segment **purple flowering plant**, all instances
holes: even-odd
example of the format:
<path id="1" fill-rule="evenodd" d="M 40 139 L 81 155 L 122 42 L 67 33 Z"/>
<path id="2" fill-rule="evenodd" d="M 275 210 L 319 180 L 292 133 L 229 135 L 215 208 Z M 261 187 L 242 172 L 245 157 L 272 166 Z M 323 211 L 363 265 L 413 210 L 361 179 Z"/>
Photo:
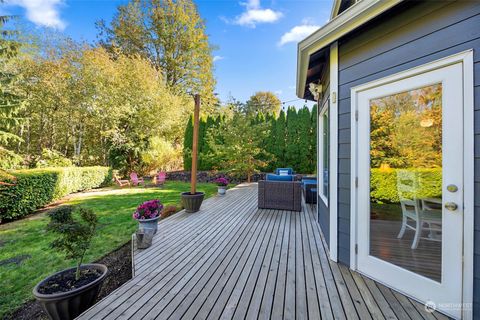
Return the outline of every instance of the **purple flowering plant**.
<path id="1" fill-rule="evenodd" d="M 161 204 L 160 200 L 154 199 L 155 200 L 150 200 L 145 202 L 138 206 L 136 210 L 133 214 L 133 218 L 137 220 L 151 219 L 160 216 L 161 213 L 163 209 L 163 205 Z"/>
<path id="2" fill-rule="evenodd" d="M 229 184 L 229 180 L 224 177 L 220 177 L 214 180 L 214 182 L 219 186 L 227 186 Z"/>

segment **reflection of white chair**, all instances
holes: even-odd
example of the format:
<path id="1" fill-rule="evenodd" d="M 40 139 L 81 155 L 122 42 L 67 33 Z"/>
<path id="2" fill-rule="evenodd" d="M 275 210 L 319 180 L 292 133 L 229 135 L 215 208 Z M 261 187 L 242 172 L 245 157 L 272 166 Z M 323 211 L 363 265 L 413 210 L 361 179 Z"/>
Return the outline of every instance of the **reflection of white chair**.
<path id="1" fill-rule="evenodd" d="M 441 234 L 442 228 L 442 213 L 441 208 L 437 209 L 425 199 L 418 199 L 417 196 L 419 188 L 418 178 L 415 172 L 407 170 L 397 170 L 397 189 L 402 210 L 402 226 L 397 238 L 401 239 L 404 235 L 407 228 L 414 230 L 415 234 L 411 248 L 416 250 L 423 230 L 429 230 L 429 238 L 423 238 L 433 241 L 441 241 L 441 236 L 439 238 L 438 234 Z M 415 225 L 409 225 L 409 219 L 414 221 Z"/>

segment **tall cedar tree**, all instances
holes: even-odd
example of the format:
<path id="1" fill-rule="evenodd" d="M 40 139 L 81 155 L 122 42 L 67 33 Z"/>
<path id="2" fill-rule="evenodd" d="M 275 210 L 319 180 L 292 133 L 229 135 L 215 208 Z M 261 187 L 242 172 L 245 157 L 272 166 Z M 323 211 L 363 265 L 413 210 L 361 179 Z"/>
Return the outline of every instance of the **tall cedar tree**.
<path id="1" fill-rule="evenodd" d="M 213 66 L 212 47 L 209 43 L 205 24 L 192 0 L 132 0 L 126 4 L 119 6 L 115 15 L 109 27 L 103 20 L 97 22 L 97 26 L 100 31 L 101 43 L 108 48 L 119 48 L 127 54 L 138 54 L 149 59 L 155 67 L 163 73 L 163 78 L 167 85 L 176 92 L 192 92 L 201 94 L 204 112 L 206 106 L 212 106 L 217 102 L 213 92 L 216 83 L 213 74 Z"/>
<path id="2" fill-rule="evenodd" d="M 17 154 L 8 147 L 12 142 L 21 142 L 22 140 L 15 132 L 16 127 L 22 120 L 18 115 L 22 105 L 21 99 L 15 89 L 17 80 L 17 75 L 13 74 L 9 69 L 9 62 L 18 54 L 19 44 L 14 38 L 17 32 L 5 29 L 5 24 L 14 17 L 5 15 L 0 17 L 0 168 L 7 169 L 22 160 Z"/>
<path id="3" fill-rule="evenodd" d="M 207 117 L 203 116 L 201 116 L 199 120 L 199 124 L 198 143 L 198 155 L 201 155 L 206 147 L 205 135 L 207 127 Z M 198 159 L 197 167 L 199 170 L 203 170 L 204 168 L 203 164 L 203 160 L 201 156 L 199 156 Z"/>
<path id="4" fill-rule="evenodd" d="M 283 167 L 286 162 L 285 154 L 286 150 L 286 116 L 285 112 L 281 109 L 279 116 L 276 120 L 275 127 L 275 137 L 276 141 L 274 154 L 276 158 L 275 167 Z"/>
<path id="5" fill-rule="evenodd" d="M 199 169 L 202 170 L 208 170 L 211 168 L 212 164 L 208 158 L 203 155 L 205 155 L 210 153 L 210 149 L 208 144 L 206 141 L 206 136 L 208 131 L 213 129 L 215 125 L 215 118 L 212 116 L 208 116 L 207 118 L 206 116 L 205 126 L 202 137 L 202 148 L 199 154 Z"/>
<path id="6" fill-rule="evenodd" d="M 187 170 L 191 170 L 191 153 L 193 145 L 193 116 L 194 115 L 190 116 L 185 130 L 184 141 L 184 150 L 183 155 L 184 169 Z"/>
<path id="7" fill-rule="evenodd" d="M 298 115 L 296 110 L 294 107 L 290 106 L 287 111 L 286 136 L 285 159 L 284 163 L 291 167 L 295 170 L 299 170 L 299 166 L 300 164 L 298 154 L 299 156 L 299 133 L 298 135 L 299 126 Z"/>
<path id="8" fill-rule="evenodd" d="M 306 172 L 316 172 L 317 146 L 317 117 L 318 117 L 317 113 L 318 111 L 317 104 L 315 104 L 312 109 L 311 113 L 310 122 L 309 145 L 310 145 L 309 152 L 309 170 Z"/>
<path id="9" fill-rule="evenodd" d="M 298 152 L 297 161 L 298 159 L 297 168 L 298 172 L 310 172 L 309 160 L 310 152 L 310 133 L 311 129 L 310 116 L 310 111 L 306 106 L 298 111 L 298 132 L 297 130 L 298 138 Z"/>
<path id="10" fill-rule="evenodd" d="M 276 146 L 278 139 L 277 140 L 276 129 L 276 119 L 274 115 L 272 114 L 268 114 L 266 118 L 267 125 L 269 130 L 269 134 L 265 139 L 264 148 L 266 152 L 274 157 L 270 163 L 269 164 L 267 168 L 268 171 L 273 171 L 275 165 L 277 161 L 276 156 Z"/>

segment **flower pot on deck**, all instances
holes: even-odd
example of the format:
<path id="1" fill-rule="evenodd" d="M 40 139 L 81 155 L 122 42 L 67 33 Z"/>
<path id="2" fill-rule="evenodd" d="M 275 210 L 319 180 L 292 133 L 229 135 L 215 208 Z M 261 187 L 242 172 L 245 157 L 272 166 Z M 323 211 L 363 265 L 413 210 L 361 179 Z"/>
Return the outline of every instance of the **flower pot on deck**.
<path id="1" fill-rule="evenodd" d="M 183 192 L 181 195 L 182 202 L 183 208 L 184 206 L 185 211 L 191 213 L 199 211 L 205 195 L 203 192 L 197 192 L 194 194 L 189 193 L 191 192 Z"/>
<path id="2" fill-rule="evenodd" d="M 108 270 L 106 266 L 101 264 L 86 264 L 81 266 L 81 270 L 88 270 L 96 272 L 100 274 L 100 276 L 91 281 L 76 288 L 65 292 L 45 293 L 45 289 L 51 287 L 64 277 L 70 274 L 75 274 L 76 268 L 65 269 L 48 277 L 37 284 L 33 290 L 33 294 L 40 303 L 48 315 L 50 319 L 57 320 L 68 320 L 73 319 L 92 306 L 96 299 L 107 274 Z"/>
<path id="3" fill-rule="evenodd" d="M 223 196 L 224 195 L 226 194 L 227 186 L 218 186 L 218 194 Z"/>
<path id="4" fill-rule="evenodd" d="M 137 220 L 139 224 L 139 230 L 144 230 L 142 231 L 148 232 L 150 231 L 151 233 L 156 234 L 158 229 L 158 221 L 160 217 L 161 216 L 157 216 L 157 217 L 149 219 L 137 219 Z"/>
<path id="5" fill-rule="evenodd" d="M 154 234 L 153 230 L 149 229 L 147 230 L 137 230 L 135 234 L 135 236 L 137 244 L 137 248 L 140 249 L 145 249 L 151 246 L 153 240 Z"/>

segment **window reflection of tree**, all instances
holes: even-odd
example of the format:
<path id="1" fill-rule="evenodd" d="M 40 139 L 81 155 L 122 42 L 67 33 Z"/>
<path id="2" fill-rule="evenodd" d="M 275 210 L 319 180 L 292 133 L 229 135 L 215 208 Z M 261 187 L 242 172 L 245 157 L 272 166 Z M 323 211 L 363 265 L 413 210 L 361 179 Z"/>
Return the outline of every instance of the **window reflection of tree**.
<path id="1" fill-rule="evenodd" d="M 437 168 L 442 166 L 442 109 L 441 105 L 442 97 L 442 84 L 436 84 L 430 86 L 376 99 L 370 101 L 371 113 L 371 167 L 376 168 L 386 165 L 393 168 Z"/>

